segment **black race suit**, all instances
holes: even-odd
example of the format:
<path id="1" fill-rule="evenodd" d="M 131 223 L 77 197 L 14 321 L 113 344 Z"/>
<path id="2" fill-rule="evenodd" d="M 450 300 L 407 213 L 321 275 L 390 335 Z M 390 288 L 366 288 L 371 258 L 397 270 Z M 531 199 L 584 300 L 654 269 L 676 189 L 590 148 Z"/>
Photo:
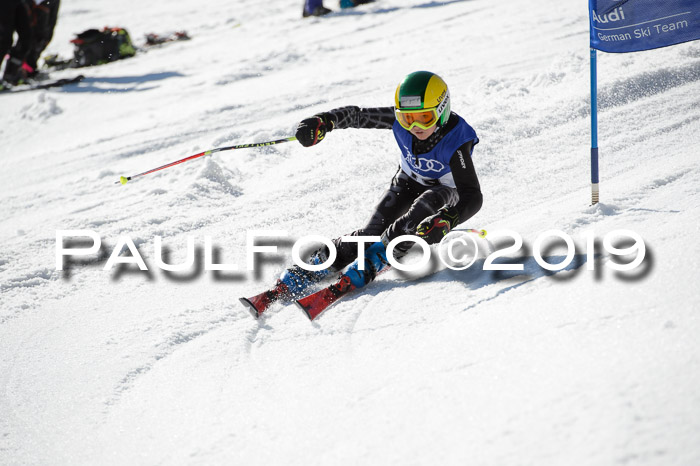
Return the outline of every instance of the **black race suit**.
<path id="1" fill-rule="evenodd" d="M 458 224 L 470 218 L 480 210 L 483 200 L 479 182 L 471 157 L 473 146 L 479 139 L 466 142 L 455 151 L 450 160 L 449 165 L 455 187 L 448 186 L 437 180 L 421 180 L 413 173 L 409 173 L 399 168 L 386 192 L 382 196 L 369 220 L 365 226 L 350 234 L 359 236 L 379 236 L 384 234 L 388 242 L 401 235 L 414 235 L 420 222 L 447 206 L 451 214 L 458 214 Z M 336 129 L 354 128 L 373 129 L 392 129 L 395 121 L 394 107 L 366 108 L 348 106 L 329 111 Z M 431 151 L 441 139 L 457 126 L 460 118 L 453 112 L 447 123 L 423 142 L 412 136 L 412 152 L 417 158 Z M 336 238 L 337 257 L 332 267 L 336 270 L 341 270 L 357 258 L 357 245 L 353 243 L 344 243 Z M 404 243 L 395 248 L 401 251 L 401 246 L 410 247 L 413 243 Z"/>

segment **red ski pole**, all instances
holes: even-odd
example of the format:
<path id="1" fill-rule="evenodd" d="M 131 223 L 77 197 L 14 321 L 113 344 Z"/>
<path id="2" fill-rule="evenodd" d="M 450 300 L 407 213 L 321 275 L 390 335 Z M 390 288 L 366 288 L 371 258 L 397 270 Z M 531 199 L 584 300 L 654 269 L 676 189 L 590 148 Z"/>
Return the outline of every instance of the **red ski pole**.
<path id="1" fill-rule="evenodd" d="M 297 138 L 293 136 L 286 138 L 277 140 L 258 143 L 247 144 L 243 144 L 231 146 L 212 149 L 193 155 L 184 158 L 143 172 L 132 176 L 121 176 L 119 181 L 114 183 L 124 185 L 129 181 L 137 177 L 139 177 L 158 171 L 183 163 L 190 160 L 220 152 L 229 150 L 268 146 L 293 141 Z"/>

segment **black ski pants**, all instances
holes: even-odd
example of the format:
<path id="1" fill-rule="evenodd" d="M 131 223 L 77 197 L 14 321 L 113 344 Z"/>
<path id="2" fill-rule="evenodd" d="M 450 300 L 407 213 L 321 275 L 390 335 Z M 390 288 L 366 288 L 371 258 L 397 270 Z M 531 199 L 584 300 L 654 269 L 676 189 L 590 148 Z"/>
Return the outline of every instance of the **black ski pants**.
<path id="1" fill-rule="evenodd" d="M 60 0 L 46 0 L 33 8 L 33 26 L 34 44 L 25 61 L 34 69 L 38 69 L 38 61 L 42 53 L 46 48 L 52 39 L 57 20 L 58 12 L 60 5 Z"/>
<path id="2" fill-rule="evenodd" d="M 417 227 L 424 219 L 438 212 L 440 208 L 457 204 L 459 197 L 456 189 L 444 185 L 424 186 L 399 169 L 386 192 L 382 196 L 373 214 L 368 222 L 364 227 L 353 232 L 348 236 L 378 236 L 385 234 L 386 239 L 390 241 L 402 235 L 415 235 Z M 332 266 L 336 270 L 341 270 L 357 258 L 357 244 L 342 242 L 339 238 L 334 240 L 337 252 L 337 257 Z M 412 246 L 413 242 L 405 242 L 398 245 L 396 249 L 405 252 Z"/>
<path id="3" fill-rule="evenodd" d="M 0 3 L 0 67 L 6 53 L 11 49 L 14 31 L 18 32 L 18 42 L 17 46 L 23 55 L 17 57 L 23 60 L 29 51 L 32 44 L 31 15 L 31 10 L 24 0 L 2 0 Z"/>

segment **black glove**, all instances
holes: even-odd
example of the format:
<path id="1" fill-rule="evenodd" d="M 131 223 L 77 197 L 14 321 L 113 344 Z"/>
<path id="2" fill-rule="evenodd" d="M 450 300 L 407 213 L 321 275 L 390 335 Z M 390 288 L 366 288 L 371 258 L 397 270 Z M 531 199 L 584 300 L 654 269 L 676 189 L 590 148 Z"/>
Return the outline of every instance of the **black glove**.
<path id="1" fill-rule="evenodd" d="M 321 113 L 310 118 L 304 119 L 298 124 L 295 136 L 297 139 L 303 146 L 308 147 L 316 144 L 324 139 L 325 135 L 333 129 L 335 122 L 331 115 L 327 113 Z"/>
<path id="2" fill-rule="evenodd" d="M 423 220 L 417 227 L 416 235 L 422 238 L 429 244 L 439 243 L 459 222 L 459 216 L 454 207 L 444 207 L 435 214 Z"/>

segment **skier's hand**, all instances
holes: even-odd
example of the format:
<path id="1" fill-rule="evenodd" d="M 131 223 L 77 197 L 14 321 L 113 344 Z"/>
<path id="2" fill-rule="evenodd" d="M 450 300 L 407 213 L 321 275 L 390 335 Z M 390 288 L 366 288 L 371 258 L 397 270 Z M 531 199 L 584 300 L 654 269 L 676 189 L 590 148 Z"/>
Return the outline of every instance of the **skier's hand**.
<path id="1" fill-rule="evenodd" d="M 295 136 L 300 143 L 305 147 L 309 147 L 316 144 L 324 139 L 326 134 L 332 130 L 334 126 L 334 122 L 330 114 L 323 113 L 303 120 L 298 124 Z"/>
<path id="2" fill-rule="evenodd" d="M 418 226 L 416 231 L 416 235 L 422 238 L 429 244 L 435 244 L 440 242 L 458 223 L 458 215 L 454 208 L 441 208 L 436 214 L 435 214 L 423 220 Z"/>

